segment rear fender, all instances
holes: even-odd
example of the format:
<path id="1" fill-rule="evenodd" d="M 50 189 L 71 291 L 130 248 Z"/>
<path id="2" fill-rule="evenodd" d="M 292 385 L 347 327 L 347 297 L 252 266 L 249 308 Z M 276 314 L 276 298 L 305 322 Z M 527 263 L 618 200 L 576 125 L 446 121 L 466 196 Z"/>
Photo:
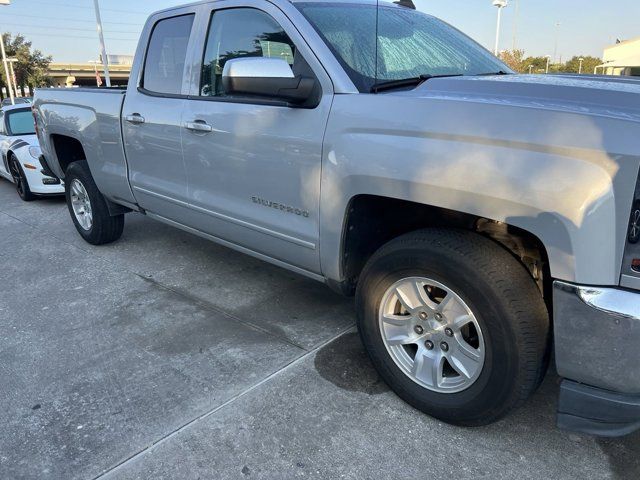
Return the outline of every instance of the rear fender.
<path id="1" fill-rule="evenodd" d="M 82 90 L 71 92 L 55 90 L 41 94 L 41 99 L 37 99 L 35 107 L 38 124 L 41 147 L 51 169 L 59 178 L 64 179 L 64 159 L 58 158 L 53 138 L 57 135 L 76 139 L 82 145 L 89 168 L 99 190 L 108 198 L 130 204 L 135 204 L 135 199 L 131 191 L 128 180 L 128 169 L 124 151 L 120 120 L 123 95 L 118 95 L 119 92 L 87 91 Z M 83 101 L 92 106 L 86 106 L 68 103 L 71 94 L 74 101 Z"/>

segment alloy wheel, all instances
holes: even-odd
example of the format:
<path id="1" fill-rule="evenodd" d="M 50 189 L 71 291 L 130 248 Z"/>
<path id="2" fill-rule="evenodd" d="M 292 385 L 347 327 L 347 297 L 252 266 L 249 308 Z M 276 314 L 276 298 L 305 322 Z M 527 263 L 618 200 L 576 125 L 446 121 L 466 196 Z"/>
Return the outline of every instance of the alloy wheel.
<path id="1" fill-rule="evenodd" d="M 16 186 L 17 191 L 21 198 L 25 193 L 25 180 L 18 164 L 14 158 L 10 163 L 10 171 L 13 179 Z"/>
<path id="2" fill-rule="evenodd" d="M 73 179 L 70 185 L 70 195 L 72 208 L 76 219 L 81 227 L 85 230 L 89 231 L 92 227 L 93 223 L 92 206 L 87 192 L 83 184 L 77 179 Z"/>
<path id="3" fill-rule="evenodd" d="M 379 313 L 379 327 L 386 349 L 397 366 L 412 380 L 425 388 L 438 393 L 456 393 L 467 389 L 478 379 L 483 369 L 485 357 L 485 343 L 480 325 L 474 313 L 459 295 L 446 285 L 426 277 L 410 277 L 399 280 L 388 289 L 383 296 Z"/>

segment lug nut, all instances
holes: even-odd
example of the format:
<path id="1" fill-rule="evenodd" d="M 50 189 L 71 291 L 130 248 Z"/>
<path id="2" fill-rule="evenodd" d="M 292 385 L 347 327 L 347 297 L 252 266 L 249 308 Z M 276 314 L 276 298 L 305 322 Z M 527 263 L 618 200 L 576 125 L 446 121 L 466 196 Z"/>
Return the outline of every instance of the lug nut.
<path id="1" fill-rule="evenodd" d="M 423 320 L 426 320 L 428 318 L 428 314 L 424 311 L 419 313 L 419 317 Z"/>
<path id="2" fill-rule="evenodd" d="M 445 334 L 450 337 L 453 337 L 454 333 L 452 329 L 450 328 L 446 328 L 445 330 Z"/>
<path id="3" fill-rule="evenodd" d="M 443 316 L 441 315 L 443 314 L 437 313 L 436 312 L 435 317 L 438 321 L 442 320 Z"/>
<path id="4" fill-rule="evenodd" d="M 434 344 L 431 340 L 427 340 L 425 343 L 425 347 L 429 350 L 432 350 L 434 348 Z"/>
<path id="5" fill-rule="evenodd" d="M 424 328 L 422 326 L 418 325 L 417 324 L 414 328 L 414 332 L 419 335 L 422 335 L 424 332 Z"/>
<path id="6" fill-rule="evenodd" d="M 440 346 L 443 352 L 448 352 L 449 348 L 449 345 L 445 342 L 441 342 Z"/>

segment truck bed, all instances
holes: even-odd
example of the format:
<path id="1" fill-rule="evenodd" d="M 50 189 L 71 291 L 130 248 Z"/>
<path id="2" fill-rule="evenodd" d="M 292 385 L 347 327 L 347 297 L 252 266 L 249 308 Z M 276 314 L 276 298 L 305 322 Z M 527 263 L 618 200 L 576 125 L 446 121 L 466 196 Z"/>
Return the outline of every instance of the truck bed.
<path id="1" fill-rule="evenodd" d="M 103 192 L 108 192 L 110 199 L 131 204 L 135 203 L 128 181 L 128 173 L 121 126 L 121 116 L 126 90 L 118 87 L 112 88 L 85 87 L 72 89 L 64 88 L 38 89 L 35 94 L 34 109 L 39 127 L 46 129 L 41 146 L 47 162 L 55 174 L 64 180 L 64 171 L 69 162 L 82 159 L 86 159 L 99 189 Z M 75 140 L 79 133 L 82 138 L 82 146 Z"/>

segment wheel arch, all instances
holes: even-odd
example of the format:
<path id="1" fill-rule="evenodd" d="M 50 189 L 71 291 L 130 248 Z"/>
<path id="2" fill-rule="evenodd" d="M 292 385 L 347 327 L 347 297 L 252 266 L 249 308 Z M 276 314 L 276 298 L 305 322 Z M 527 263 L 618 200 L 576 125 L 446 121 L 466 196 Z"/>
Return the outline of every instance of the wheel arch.
<path id="1" fill-rule="evenodd" d="M 13 180 L 13 176 L 11 173 L 11 163 L 12 159 L 16 159 L 17 161 L 17 156 L 13 150 L 9 149 L 6 154 L 6 166 L 8 172 L 11 176 Z"/>
<path id="2" fill-rule="evenodd" d="M 534 233 L 517 225 L 475 214 L 389 197 L 365 194 L 352 197 L 346 209 L 339 254 L 341 281 L 329 281 L 332 287 L 346 294 L 353 294 L 360 274 L 369 258 L 382 246 L 393 239 L 410 232 L 426 228 L 448 228 L 472 231 L 491 239 L 500 245 L 526 267 L 544 295 L 550 302 L 552 285 L 551 262 L 548 250 L 542 240 Z"/>
<path id="3" fill-rule="evenodd" d="M 51 146 L 56 158 L 57 163 L 60 171 L 55 173 L 62 173 L 62 177 L 63 179 L 70 164 L 76 161 L 87 160 L 87 158 L 84 147 L 80 140 L 73 136 L 66 134 L 60 134 L 52 133 L 50 137 Z"/>
<path id="4" fill-rule="evenodd" d="M 18 155 L 14 150 L 10 149 L 7 152 L 7 166 L 10 167 L 11 160 L 14 159 L 17 163 L 20 168 L 21 168 L 23 175 L 25 175 L 25 179 L 26 179 L 28 183 L 28 176 L 25 171 L 24 166 L 22 165 Z M 11 173 L 10 171 L 9 169 L 9 173 Z"/>
<path id="5" fill-rule="evenodd" d="M 12 157 L 16 157 L 16 155 L 14 151 L 10 148 L 11 149 L 8 149 L 6 153 L 7 163 L 9 162 Z"/>

